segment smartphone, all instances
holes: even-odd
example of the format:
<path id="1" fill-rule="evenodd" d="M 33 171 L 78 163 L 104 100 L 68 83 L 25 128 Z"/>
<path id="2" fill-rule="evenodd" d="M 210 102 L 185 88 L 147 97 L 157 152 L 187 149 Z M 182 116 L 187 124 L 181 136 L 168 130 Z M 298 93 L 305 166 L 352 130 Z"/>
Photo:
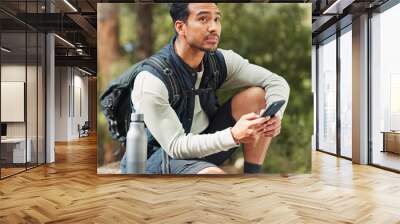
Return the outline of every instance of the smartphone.
<path id="1" fill-rule="evenodd" d="M 274 116 L 280 109 L 285 103 L 285 100 L 281 100 L 274 102 L 265 110 L 261 116 L 264 117 L 268 116 L 273 117 L 274 117 Z"/>

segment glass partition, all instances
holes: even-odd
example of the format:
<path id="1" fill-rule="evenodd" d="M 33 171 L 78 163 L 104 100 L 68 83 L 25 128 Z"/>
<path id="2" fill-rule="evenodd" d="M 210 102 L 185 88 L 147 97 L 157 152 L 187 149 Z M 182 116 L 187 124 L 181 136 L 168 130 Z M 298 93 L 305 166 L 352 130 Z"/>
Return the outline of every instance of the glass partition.
<path id="1" fill-rule="evenodd" d="M 2 178 L 22 171 L 26 169 L 26 162 L 31 162 L 31 150 L 27 151 L 26 130 L 26 82 L 27 68 L 26 64 L 27 56 L 26 45 L 27 37 L 25 32 L 11 32 L 7 33 L 3 32 L 1 35 L 1 80 L 1 107 L 0 105 L 1 115 L 2 135 L 1 144 Z"/>
<path id="2" fill-rule="evenodd" d="M 340 37 L 340 129 L 340 151 L 341 155 L 348 158 L 352 158 L 352 37 L 351 26 L 348 26 L 343 32 Z"/>
<path id="3" fill-rule="evenodd" d="M 45 61 L 46 56 L 45 47 L 45 35 L 34 28 L 14 18 L 12 14 L 6 14 L 0 11 L 0 44 L 1 48 L 0 67 L 1 95 L 0 104 L 1 118 L 1 132 L 2 134 L 0 148 L 0 178 L 4 178 L 41 164 L 45 163 Z M 26 5 L 27 1 L 9 2 L 2 2 L 0 6 L 15 10 L 15 17 L 25 16 L 24 12 L 33 13 L 44 13 L 43 9 L 44 1 L 31 1 Z"/>
<path id="4" fill-rule="evenodd" d="M 319 107 L 318 112 L 318 149 L 327 152 L 336 154 L 336 36 L 333 36 L 325 42 L 320 44 L 318 48 L 318 103 Z"/>
<path id="5" fill-rule="evenodd" d="M 38 90 L 37 86 L 38 66 L 37 67 L 38 59 L 38 53 L 37 48 L 38 36 L 36 32 L 27 32 L 27 50 L 28 54 L 27 69 L 27 92 L 26 97 L 27 123 L 27 150 L 30 151 L 30 159 L 27 164 L 28 169 L 29 168 L 37 165 L 37 134 L 38 130 L 37 129 L 38 115 L 37 106 Z"/>
<path id="6" fill-rule="evenodd" d="M 400 65 L 399 61 L 400 43 L 400 31 L 397 27 L 400 20 L 400 4 L 399 4 L 382 13 L 374 15 L 371 19 L 372 39 L 371 57 L 372 61 L 371 84 L 371 119 L 372 123 L 371 127 L 372 147 L 372 163 L 376 165 L 400 171 L 400 102 L 399 98 L 400 94 Z"/>

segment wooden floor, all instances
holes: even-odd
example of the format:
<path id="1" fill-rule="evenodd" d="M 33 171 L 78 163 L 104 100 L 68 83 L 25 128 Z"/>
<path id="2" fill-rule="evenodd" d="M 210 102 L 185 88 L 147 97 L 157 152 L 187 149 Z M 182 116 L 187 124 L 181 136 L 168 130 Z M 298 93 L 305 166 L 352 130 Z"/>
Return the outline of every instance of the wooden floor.
<path id="1" fill-rule="evenodd" d="M 28 169 L 32 169 L 36 167 L 37 165 L 38 164 L 27 163 L 27 167 L 25 167 L 25 164 L 18 164 L 17 167 L 2 167 L 1 170 L 1 178 L 3 178 L 19 173 L 24 171 Z"/>
<path id="2" fill-rule="evenodd" d="M 164 177 L 102 176 L 96 175 L 96 144 L 94 136 L 78 142 L 57 145 L 56 154 L 56 163 L 36 168 L 0 181 L 0 223 L 173 223 L 374 223 L 400 223 L 400 175 L 368 166 L 352 165 L 350 161 L 341 159 L 318 152 L 313 152 L 313 174 L 291 175 L 284 177 L 277 175 L 269 175 L 261 177 Z"/>
<path id="3" fill-rule="evenodd" d="M 21 167 L 16 167 L 18 168 L 10 167 L 12 168 L 7 167 L 7 168 L 2 167 L 1 170 L 1 177 L 3 178 L 17 173 L 22 172 L 26 170 L 24 166 L 23 168 Z"/>

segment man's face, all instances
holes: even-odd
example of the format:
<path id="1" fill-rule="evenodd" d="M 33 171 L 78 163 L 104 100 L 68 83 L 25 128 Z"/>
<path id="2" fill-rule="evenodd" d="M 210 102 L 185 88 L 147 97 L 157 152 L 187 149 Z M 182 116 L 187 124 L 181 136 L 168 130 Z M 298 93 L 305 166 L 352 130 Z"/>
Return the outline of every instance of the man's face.
<path id="1" fill-rule="evenodd" d="M 189 16 L 186 23 L 182 24 L 182 32 L 179 32 L 180 36 L 182 34 L 184 38 L 191 47 L 199 49 L 203 51 L 207 51 L 211 52 L 217 49 L 221 32 L 221 15 L 219 10 L 216 4 L 212 3 L 192 3 L 188 5 Z"/>

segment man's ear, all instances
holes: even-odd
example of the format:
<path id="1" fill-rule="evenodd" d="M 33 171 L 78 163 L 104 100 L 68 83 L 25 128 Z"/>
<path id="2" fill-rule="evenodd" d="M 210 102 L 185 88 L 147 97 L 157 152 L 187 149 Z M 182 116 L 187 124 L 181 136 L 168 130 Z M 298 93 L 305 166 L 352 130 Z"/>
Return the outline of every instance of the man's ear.
<path id="1" fill-rule="evenodd" d="M 185 28 L 185 23 L 183 21 L 177 20 L 175 23 L 175 29 L 178 35 L 184 35 L 186 30 L 185 31 L 186 26 Z"/>

